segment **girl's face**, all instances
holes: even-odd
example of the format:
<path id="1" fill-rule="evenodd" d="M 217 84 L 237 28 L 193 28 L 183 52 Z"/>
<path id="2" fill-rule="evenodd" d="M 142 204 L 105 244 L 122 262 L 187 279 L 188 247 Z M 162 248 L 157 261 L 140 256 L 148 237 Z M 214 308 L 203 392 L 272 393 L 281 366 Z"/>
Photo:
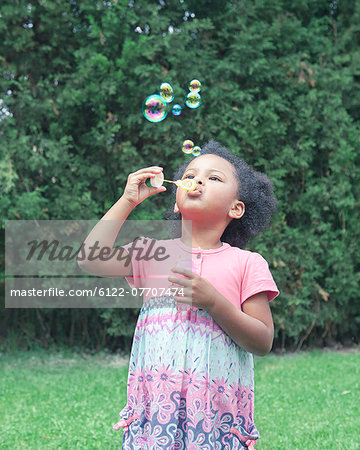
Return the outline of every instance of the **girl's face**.
<path id="1" fill-rule="evenodd" d="M 216 155 L 210 154 L 198 156 L 189 164 L 184 172 L 182 179 L 190 178 L 196 181 L 197 187 L 195 191 L 186 191 L 181 188 L 177 188 L 176 202 L 185 220 L 195 213 L 201 213 L 205 217 L 222 220 L 227 216 L 233 204 L 237 202 L 238 181 L 235 174 L 235 170 L 232 164 L 226 160 Z"/>

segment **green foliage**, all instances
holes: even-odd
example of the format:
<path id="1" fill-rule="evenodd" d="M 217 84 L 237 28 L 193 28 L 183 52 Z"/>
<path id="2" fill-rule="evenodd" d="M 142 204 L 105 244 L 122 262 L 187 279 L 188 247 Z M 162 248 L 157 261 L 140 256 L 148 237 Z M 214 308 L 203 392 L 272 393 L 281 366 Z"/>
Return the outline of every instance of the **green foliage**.
<path id="1" fill-rule="evenodd" d="M 278 200 L 278 212 L 270 229 L 251 243 L 251 249 L 262 253 L 268 262 L 282 294 L 271 304 L 274 318 L 276 345 L 301 347 L 304 341 L 323 343 L 331 339 L 344 340 L 359 337 L 360 313 L 358 294 L 360 264 L 356 244 L 359 240 L 359 129 L 360 77 L 359 38 L 360 6 L 355 0 L 342 3 L 335 10 L 327 1 L 303 0 L 296 2 L 235 0 L 230 2 L 160 1 L 57 1 L 41 0 L 14 3 L 4 0 L 1 11 L 0 133 L 3 149 L 0 164 L 2 230 L 6 219 L 75 219 L 98 220 L 121 196 L 129 173 L 150 165 L 163 165 L 168 178 L 185 157 L 180 149 L 183 140 L 190 138 L 200 146 L 213 137 L 273 180 Z M 141 114 L 142 101 L 155 92 L 162 81 L 169 81 L 175 89 L 175 101 L 183 105 L 188 83 L 193 77 L 202 81 L 202 106 L 196 110 L 183 109 L 181 117 L 169 116 L 159 124 L 147 122 Z M 147 200 L 131 214 L 130 219 L 159 219 L 173 202 L 171 195 L 159 195 Z M 99 328 L 103 327 L 101 317 L 106 319 L 108 335 L 129 335 L 125 328 L 124 311 L 115 310 L 104 313 L 93 309 L 89 314 Z M 14 317 L 5 309 L 7 329 L 17 328 Z M 49 322 L 58 313 L 48 311 Z"/>

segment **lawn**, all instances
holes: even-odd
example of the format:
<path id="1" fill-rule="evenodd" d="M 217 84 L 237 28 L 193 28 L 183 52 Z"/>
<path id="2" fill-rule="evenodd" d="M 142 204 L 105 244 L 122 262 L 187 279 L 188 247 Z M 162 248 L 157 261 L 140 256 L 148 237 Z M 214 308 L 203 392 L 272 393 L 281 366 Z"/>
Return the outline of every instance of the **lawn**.
<path id="1" fill-rule="evenodd" d="M 101 352 L 92 356 L 79 352 L 62 351 L 55 352 L 37 351 L 4 353 L 0 354 L 0 448 L 9 449 L 75 448 L 92 449 L 121 449 L 122 430 L 115 432 L 112 427 L 119 419 L 118 413 L 126 403 L 127 361 L 120 357 Z M 281 356 L 270 354 L 264 357 L 255 357 L 255 422 L 261 436 L 255 449 L 360 449 L 360 351 L 335 352 L 314 350 L 307 353 L 303 352 Z"/>
<path id="2" fill-rule="evenodd" d="M 256 446 L 256 450 L 269 449 L 360 449 L 360 351 L 337 352 L 313 350 L 307 353 L 291 354 L 284 356 L 269 355 L 255 358 L 255 422 L 260 434 L 261 438 Z"/>

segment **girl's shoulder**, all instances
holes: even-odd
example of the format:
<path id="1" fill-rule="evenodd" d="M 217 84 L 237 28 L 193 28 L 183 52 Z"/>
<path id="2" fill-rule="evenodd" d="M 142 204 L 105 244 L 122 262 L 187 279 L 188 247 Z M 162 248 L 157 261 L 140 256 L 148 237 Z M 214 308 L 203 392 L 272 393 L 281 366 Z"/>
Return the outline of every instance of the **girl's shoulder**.
<path id="1" fill-rule="evenodd" d="M 238 247 L 233 246 L 229 245 L 230 246 L 226 249 L 228 250 L 228 254 L 232 254 L 234 258 L 235 257 L 238 258 L 242 263 L 246 265 L 251 264 L 257 264 L 266 265 L 268 264 L 265 258 L 259 253 L 254 251 L 243 249 L 241 249 Z"/>
<path id="2" fill-rule="evenodd" d="M 253 254 L 256 253 L 249 250 L 238 248 L 240 247 L 232 246 L 228 243 L 224 243 L 225 246 L 226 244 L 226 250 L 227 250 L 229 254 L 230 252 L 236 255 L 237 255 L 248 258 L 249 257 Z"/>

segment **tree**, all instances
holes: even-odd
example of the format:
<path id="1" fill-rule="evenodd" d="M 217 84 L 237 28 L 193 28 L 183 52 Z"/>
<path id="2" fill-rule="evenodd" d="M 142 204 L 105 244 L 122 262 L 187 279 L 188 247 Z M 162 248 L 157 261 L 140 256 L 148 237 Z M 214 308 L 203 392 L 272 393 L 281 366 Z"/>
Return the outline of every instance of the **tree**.
<path id="1" fill-rule="evenodd" d="M 299 348 L 306 342 L 352 339 L 358 335 L 360 318 L 357 288 L 359 283 L 359 258 L 355 243 L 359 240 L 359 154 L 359 36 L 357 29 L 360 12 L 358 2 L 348 1 L 346 5 L 308 0 L 292 3 L 283 0 L 265 1 L 196 2 L 191 0 L 175 1 L 56 1 L 42 0 L 14 4 L 5 0 L 1 12 L 0 32 L 4 38 L 0 44 L 2 60 L 0 132 L 4 150 L 0 164 L 2 229 L 6 219 L 100 219 L 122 194 L 129 173 L 142 167 L 162 163 L 168 177 L 186 157 L 181 151 L 181 143 L 189 137 L 200 146 L 213 137 L 256 168 L 267 173 L 274 182 L 279 208 L 270 230 L 252 242 L 250 249 L 260 251 L 268 261 L 282 295 L 272 305 L 275 324 L 276 345 Z M 157 124 L 147 122 L 141 114 L 141 104 L 147 96 L 156 93 L 161 82 L 171 82 L 175 92 L 175 102 L 182 104 L 192 78 L 202 81 L 202 105 L 192 112 L 184 106 L 181 117 L 171 116 Z M 173 203 L 173 197 L 159 195 L 147 200 L 132 212 L 130 219 L 160 218 Z M 85 314 L 103 327 L 102 315 L 112 333 L 121 330 L 128 318 L 127 313 L 93 310 L 74 316 L 80 325 Z M 8 329 L 15 326 L 25 313 L 5 310 Z M 61 322 L 59 311 L 47 311 L 46 316 L 49 323 Z M 115 326 L 120 313 L 125 321 Z"/>

